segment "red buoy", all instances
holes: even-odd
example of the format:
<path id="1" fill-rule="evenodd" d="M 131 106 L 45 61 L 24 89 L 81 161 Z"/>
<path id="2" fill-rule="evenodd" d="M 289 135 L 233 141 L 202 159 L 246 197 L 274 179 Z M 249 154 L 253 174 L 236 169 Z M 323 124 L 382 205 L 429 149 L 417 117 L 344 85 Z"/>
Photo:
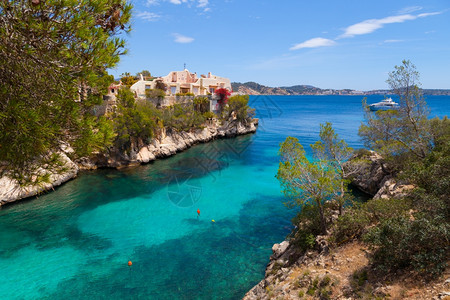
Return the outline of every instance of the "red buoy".
<path id="1" fill-rule="evenodd" d="M 128 261 L 128 266 L 132 266 L 132 262 L 130 261 Z"/>

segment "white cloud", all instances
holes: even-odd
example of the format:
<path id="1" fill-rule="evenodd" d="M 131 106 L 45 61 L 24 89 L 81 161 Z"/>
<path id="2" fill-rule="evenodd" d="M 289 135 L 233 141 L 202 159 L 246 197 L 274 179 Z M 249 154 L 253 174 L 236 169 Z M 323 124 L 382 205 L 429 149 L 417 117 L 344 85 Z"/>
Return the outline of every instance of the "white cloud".
<path id="1" fill-rule="evenodd" d="M 150 21 L 151 22 L 156 21 L 161 18 L 161 16 L 155 13 L 146 11 L 141 11 L 143 12 L 137 12 L 136 16 L 146 21 Z"/>
<path id="2" fill-rule="evenodd" d="M 204 7 L 208 6 L 209 2 L 209 0 L 199 0 L 198 3 L 198 7 Z"/>
<path id="3" fill-rule="evenodd" d="M 148 6 L 159 5 L 159 0 L 147 0 L 145 5 Z"/>
<path id="4" fill-rule="evenodd" d="M 190 43 L 194 41 L 194 38 L 181 35 L 182 34 L 174 33 L 173 35 L 175 38 L 174 42 L 175 41 L 177 43 Z"/>
<path id="5" fill-rule="evenodd" d="M 315 48 L 319 47 L 332 46 L 336 44 L 336 42 L 332 40 L 318 37 L 319 38 L 313 38 L 304 42 L 297 44 L 290 48 L 290 50 L 296 50 L 304 48 Z"/>
<path id="6" fill-rule="evenodd" d="M 404 40 L 394 39 L 387 39 L 389 40 L 385 40 L 384 43 L 393 43 L 404 42 Z"/>
<path id="7" fill-rule="evenodd" d="M 424 17 L 432 16 L 442 14 L 442 12 L 434 12 L 432 13 L 423 13 L 418 15 L 417 17 L 421 18 Z"/>
<path id="8" fill-rule="evenodd" d="M 209 0 L 146 0 L 146 1 L 145 5 L 149 7 L 150 6 L 158 5 L 162 2 L 169 2 L 176 5 L 180 5 L 186 3 L 191 7 L 191 5 L 196 3 L 198 8 L 203 8 L 203 11 L 206 12 L 210 10 L 208 7 L 209 3 Z"/>
<path id="9" fill-rule="evenodd" d="M 345 33 L 337 38 L 344 38 L 353 37 L 356 35 L 362 35 L 371 33 L 381 28 L 387 24 L 398 23 L 402 23 L 406 21 L 413 20 L 420 18 L 441 14 L 443 12 L 434 12 L 430 13 L 424 13 L 417 15 L 405 14 L 403 15 L 391 16 L 380 19 L 371 19 L 360 22 L 350 26 L 345 29 Z"/>
<path id="10" fill-rule="evenodd" d="M 345 33 L 339 37 L 352 37 L 356 35 L 360 35 L 367 34 L 371 33 L 381 28 L 386 24 L 396 23 L 400 23 L 404 22 L 408 20 L 413 20 L 418 17 L 411 15 L 402 15 L 398 16 L 392 16 L 381 19 L 370 19 L 350 26 L 345 29 Z"/>
<path id="11" fill-rule="evenodd" d="M 410 7 L 406 7 L 402 9 L 397 13 L 401 15 L 404 14 L 408 14 L 413 12 L 418 11 L 423 9 L 423 7 L 419 6 L 408 6 Z"/>

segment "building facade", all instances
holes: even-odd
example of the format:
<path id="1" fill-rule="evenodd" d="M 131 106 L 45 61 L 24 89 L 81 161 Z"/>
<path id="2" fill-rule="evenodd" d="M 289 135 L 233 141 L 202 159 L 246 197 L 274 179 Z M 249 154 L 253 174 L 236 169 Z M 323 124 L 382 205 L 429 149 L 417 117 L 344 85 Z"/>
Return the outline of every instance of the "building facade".
<path id="1" fill-rule="evenodd" d="M 183 94 L 190 93 L 194 95 L 194 96 L 214 94 L 215 90 L 221 88 L 232 90 L 230 79 L 214 75 L 209 72 L 208 75 L 201 75 L 198 77 L 196 73 L 191 73 L 186 69 L 182 71 L 175 71 L 171 72 L 166 76 L 157 78 L 150 81 L 146 80 L 141 76 L 140 80 L 131 86 L 130 89 L 134 92 L 136 97 L 141 98 L 145 98 L 145 91 L 148 89 L 156 89 L 161 83 L 165 85 L 166 89 L 166 96 L 174 96 L 177 94 Z"/>

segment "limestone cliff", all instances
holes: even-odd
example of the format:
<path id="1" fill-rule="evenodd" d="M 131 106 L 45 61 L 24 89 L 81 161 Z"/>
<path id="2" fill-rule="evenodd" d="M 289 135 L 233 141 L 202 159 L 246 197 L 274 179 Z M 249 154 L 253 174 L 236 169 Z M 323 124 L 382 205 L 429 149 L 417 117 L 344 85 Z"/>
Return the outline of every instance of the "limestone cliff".
<path id="1" fill-rule="evenodd" d="M 69 159 L 69 157 L 63 152 L 59 152 L 59 159 L 62 164 L 61 172 L 55 173 L 49 173 L 48 179 L 36 185 L 20 185 L 18 181 L 7 176 L 0 177 L 0 206 L 4 204 L 25 198 L 34 196 L 54 188 L 71 179 L 76 177 L 79 169 L 77 165 Z M 43 175 L 48 172 L 42 168 L 36 172 Z"/>
<path id="2" fill-rule="evenodd" d="M 375 199 L 386 198 L 404 197 L 408 192 L 414 188 L 414 185 L 399 180 L 393 177 L 388 166 L 380 155 L 373 151 L 358 151 L 349 161 L 344 164 L 347 173 L 350 174 L 346 179 L 350 179 L 353 185 L 362 191 L 370 195 Z"/>
<path id="3" fill-rule="evenodd" d="M 106 167 L 119 168 L 138 165 L 150 162 L 158 158 L 163 158 L 171 156 L 190 147 L 195 144 L 207 142 L 214 139 L 232 137 L 256 132 L 256 128 L 259 120 L 255 119 L 247 125 L 236 121 L 226 122 L 222 125 L 215 123 L 211 123 L 203 129 L 196 130 L 191 132 L 180 132 L 163 130 L 160 136 L 152 140 L 150 144 L 143 144 L 142 141 L 134 143 L 134 146 L 130 153 L 125 153 L 118 151 L 112 151 L 107 154 L 99 154 L 92 158 L 85 158 L 77 159 L 74 163 L 63 151 L 59 154 L 64 167 L 64 171 L 57 174 L 51 174 L 46 182 L 38 185 L 34 185 L 22 186 L 15 180 L 7 176 L 0 177 L 0 206 L 7 203 L 34 196 L 44 192 L 48 191 L 77 176 L 79 170 L 89 170 Z"/>

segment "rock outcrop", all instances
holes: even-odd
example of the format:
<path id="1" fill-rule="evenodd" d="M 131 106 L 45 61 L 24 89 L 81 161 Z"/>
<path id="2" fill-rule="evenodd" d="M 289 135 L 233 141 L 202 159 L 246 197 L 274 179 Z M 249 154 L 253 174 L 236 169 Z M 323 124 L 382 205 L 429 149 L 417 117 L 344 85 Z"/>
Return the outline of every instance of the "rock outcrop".
<path id="1" fill-rule="evenodd" d="M 65 153 L 61 152 L 59 153 L 59 160 L 62 164 L 62 171 L 57 173 L 50 173 L 48 179 L 38 184 L 28 185 L 20 185 L 18 181 L 7 176 L 0 177 L 0 206 L 4 204 L 28 197 L 34 196 L 46 191 L 50 190 L 75 177 L 76 177 L 79 169 L 77 165 L 69 159 L 69 158 Z M 42 168 L 37 170 L 37 174 L 44 174 L 48 172 Z"/>
<path id="2" fill-rule="evenodd" d="M 214 123 L 208 125 L 207 127 L 189 132 L 180 132 L 169 130 L 162 130 L 158 137 L 153 139 L 149 144 L 145 144 L 140 141 L 134 141 L 134 145 L 129 153 L 125 153 L 117 151 L 113 151 L 106 155 L 99 155 L 93 158 L 93 162 L 84 161 L 85 166 L 95 165 L 98 167 L 107 167 L 120 168 L 137 165 L 150 162 L 160 158 L 165 158 L 171 156 L 192 146 L 199 143 L 203 143 L 220 138 L 227 138 L 256 132 L 256 128 L 259 120 L 255 119 L 246 125 L 236 121 L 225 122 L 221 127 Z"/>
<path id="3" fill-rule="evenodd" d="M 37 185 L 22 186 L 15 180 L 7 176 L 0 177 L 0 206 L 6 203 L 37 195 L 43 192 L 48 191 L 77 176 L 79 170 L 93 170 L 99 168 L 120 168 L 134 166 L 147 163 L 159 158 L 163 158 L 171 156 L 192 146 L 195 144 L 208 142 L 214 139 L 232 137 L 256 132 L 256 128 L 259 120 L 255 119 L 246 125 L 236 121 L 226 122 L 221 126 L 216 123 L 211 123 L 203 129 L 196 130 L 191 132 L 180 132 L 163 130 L 158 138 L 154 138 L 149 144 L 145 144 L 140 141 L 136 142 L 129 153 L 125 153 L 118 151 L 112 151 L 108 154 L 99 154 L 95 155 L 91 158 L 80 158 L 73 162 L 66 154 L 74 151 L 66 145 L 63 145 L 64 152 L 59 153 L 64 166 L 64 171 L 57 174 L 50 174 L 49 179 L 44 183 Z"/>
<path id="4" fill-rule="evenodd" d="M 382 157 L 374 151 L 368 151 L 364 150 L 358 152 L 347 162 L 343 165 L 348 175 L 347 177 L 355 187 L 370 195 L 375 199 L 397 198 L 406 196 L 408 192 L 412 190 L 416 186 L 398 180 L 393 177 Z"/>
<path id="5" fill-rule="evenodd" d="M 373 151 L 359 151 L 351 159 L 344 164 L 344 168 L 348 174 L 346 179 L 350 179 L 352 184 L 362 191 L 373 196 L 380 190 L 384 178 L 390 174 L 380 155 Z"/>

